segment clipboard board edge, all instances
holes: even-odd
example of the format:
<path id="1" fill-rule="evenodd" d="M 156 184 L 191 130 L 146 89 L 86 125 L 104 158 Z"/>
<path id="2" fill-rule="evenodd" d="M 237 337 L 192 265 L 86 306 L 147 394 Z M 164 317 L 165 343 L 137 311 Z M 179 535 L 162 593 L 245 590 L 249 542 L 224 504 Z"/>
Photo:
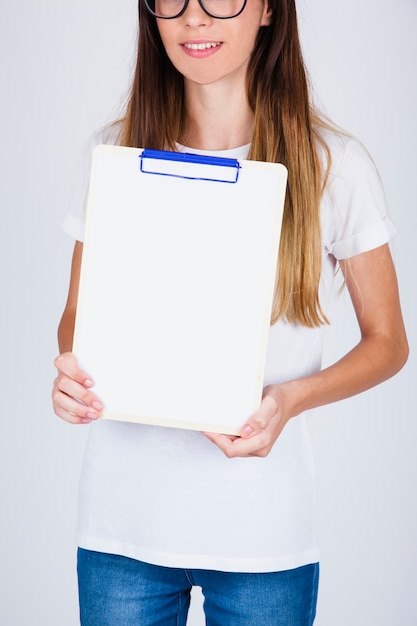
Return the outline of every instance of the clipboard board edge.
<path id="1" fill-rule="evenodd" d="M 115 413 L 104 411 L 102 418 L 118 421 L 123 421 L 183 429 L 234 435 L 239 435 L 239 427 L 228 425 L 210 424 L 199 422 L 192 422 L 162 418 L 149 418 L 140 416 Z M 258 383 L 254 395 L 254 411 L 259 406 L 262 395 L 266 355 L 274 290 L 278 251 L 278 245 L 273 254 L 273 261 L 268 282 L 270 287 L 269 302 L 265 309 L 266 322 L 259 353 Z M 93 195 L 94 184 L 91 184 L 95 177 L 98 157 L 100 153 L 121 152 L 130 153 L 138 157 L 142 154 L 143 148 L 136 148 L 103 144 L 94 147 L 89 191 L 86 204 L 87 214 L 85 239 L 88 240 L 89 222 L 89 214 L 88 205 L 93 202 Z M 240 166 L 257 169 L 262 163 L 262 166 L 269 165 L 277 171 L 282 183 L 277 193 L 277 201 L 282 200 L 282 194 L 285 198 L 287 175 L 287 168 L 281 163 L 267 163 L 243 159 L 239 160 Z M 84 273 L 82 264 L 80 279 L 73 343 L 73 353 L 77 355 L 82 323 L 79 318 L 78 312 L 82 307 L 84 288 Z M 283 212 L 283 207 L 281 212 L 277 212 L 274 227 L 274 237 L 279 243 Z"/>
<path id="2" fill-rule="evenodd" d="M 234 426 L 232 426 L 213 424 L 198 422 L 191 422 L 179 420 L 172 420 L 161 418 L 150 418 L 134 415 L 118 413 L 114 413 L 109 411 L 104 411 L 101 418 L 116 421 L 121 421 L 140 424 L 189 430 L 204 432 L 209 432 L 232 435 L 239 435 L 240 429 Z"/>
<path id="3" fill-rule="evenodd" d="M 288 171 L 284 164 L 278 163 L 279 169 L 278 169 L 282 185 L 278 188 L 277 201 L 282 210 L 276 212 L 275 217 L 273 231 L 273 239 L 277 240 L 277 245 L 275 249 L 271 250 L 270 274 L 268 280 L 269 295 L 267 304 L 265 307 L 265 314 L 264 331 L 262 336 L 259 354 L 258 384 L 255 393 L 255 403 L 258 407 L 262 398 L 264 383 L 264 373 L 265 373 L 269 334 L 271 323 L 271 316 L 276 285 L 276 280 L 278 268 L 278 258 L 284 208 L 285 197 L 287 185 Z M 254 163 L 260 163 L 255 161 L 244 161 L 245 164 Z"/>

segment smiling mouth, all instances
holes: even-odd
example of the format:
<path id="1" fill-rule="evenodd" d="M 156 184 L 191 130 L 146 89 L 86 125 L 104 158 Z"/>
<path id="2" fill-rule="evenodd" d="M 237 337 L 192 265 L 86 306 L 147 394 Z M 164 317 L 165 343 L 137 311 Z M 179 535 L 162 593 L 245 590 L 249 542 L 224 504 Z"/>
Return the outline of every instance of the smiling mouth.
<path id="1" fill-rule="evenodd" d="M 213 48 L 215 48 L 221 45 L 221 42 L 208 42 L 204 43 L 184 43 L 183 45 L 186 49 L 193 50 L 205 50 Z"/>

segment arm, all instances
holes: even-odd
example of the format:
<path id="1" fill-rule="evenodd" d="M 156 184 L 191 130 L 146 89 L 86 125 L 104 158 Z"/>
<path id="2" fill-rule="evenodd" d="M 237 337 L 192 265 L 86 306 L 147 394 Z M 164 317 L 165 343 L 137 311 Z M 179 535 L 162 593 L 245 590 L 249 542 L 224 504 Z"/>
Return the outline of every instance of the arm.
<path id="1" fill-rule="evenodd" d="M 54 364 L 58 370 L 58 374 L 54 382 L 52 395 L 54 412 L 64 420 L 74 424 L 82 424 L 89 423 L 99 417 L 102 409 L 102 403 L 90 390 L 94 383 L 88 375 L 79 368 L 76 358 L 71 352 L 72 348 L 81 264 L 83 245 L 77 241 L 74 248 L 71 271 L 70 285 L 66 305 L 58 329 L 58 339 L 60 354 L 55 360 Z"/>
<path id="2" fill-rule="evenodd" d="M 408 355 L 408 346 L 400 306 L 396 276 L 388 244 L 340 262 L 361 332 L 361 339 L 355 347 L 335 364 L 313 375 L 304 378 L 265 388 L 261 407 L 242 428 L 240 438 L 232 438 L 222 435 L 206 434 L 228 457 L 243 456 L 266 456 L 289 419 L 307 410 L 344 399 L 364 391 L 382 382 L 397 373 L 406 362 Z"/>

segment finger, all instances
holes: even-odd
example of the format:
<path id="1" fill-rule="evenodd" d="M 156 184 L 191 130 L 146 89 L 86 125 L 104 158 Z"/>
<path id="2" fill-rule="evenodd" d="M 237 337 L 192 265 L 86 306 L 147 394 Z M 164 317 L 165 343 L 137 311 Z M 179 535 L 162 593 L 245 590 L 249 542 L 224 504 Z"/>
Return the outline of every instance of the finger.
<path id="1" fill-rule="evenodd" d="M 81 402 L 62 393 L 58 392 L 54 396 L 54 407 L 57 413 L 58 411 L 61 417 L 64 415 L 72 418 L 90 420 L 97 420 L 100 416 L 100 412 Z"/>
<path id="2" fill-rule="evenodd" d="M 224 445 L 227 445 L 228 442 L 231 442 L 238 438 L 240 438 L 236 435 L 228 435 L 216 433 L 208 432 L 203 432 L 202 434 L 208 439 L 217 445 L 218 442 L 224 442 Z"/>
<path id="3" fill-rule="evenodd" d="M 93 387 L 94 383 L 91 377 L 79 367 L 78 362 L 74 354 L 70 352 L 65 352 L 56 357 L 54 364 L 58 370 L 70 378 L 76 381 L 84 387 L 87 388 Z"/>
<path id="4" fill-rule="evenodd" d="M 263 457 L 269 453 L 272 447 L 272 439 L 267 433 L 262 432 L 257 435 L 248 439 L 244 439 L 240 437 L 230 438 L 229 436 L 215 433 L 204 433 L 204 435 L 218 447 L 224 453 L 227 458 L 248 457 L 258 456 Z"/>
<path id="5" fill-rule="evenodd" d="M 266 429 L 276 414 L 277 414 L 278 406 L 277 400 L 271 395 L 265 395 L 262 400 L 261 404 L 258 409 L 244 425 L 241 429 L 240 433 L 241 437 L 245 439 L 250 438 Z"/>
<path id="6" fill-rule="evenodd" d="M 97 411 L 101 411 L 103 407 L 99 398 L 88 389 L 87 389 L 81 384 L 62 374 L 59 374 L 55 381 L 54 388 L 54 392 L 61 393 Z"/>
<path id="7" fill-rule="evenodd" d="M 65 410 L 60 407 L 54 407 L 55 414 L 62 419 L 67 422 L 74 425 L 89 424 L 94 420 L 90 418 L 79 416 L 72 412 Z"/>
<path id="8" fill-rule="evenodd" d="M 230 444 L 233 443 L 233 439 L 230 436 L 222 434 L 209 432 L 203 432 L 204 436 L 217 446 L 227 457 Z"/>

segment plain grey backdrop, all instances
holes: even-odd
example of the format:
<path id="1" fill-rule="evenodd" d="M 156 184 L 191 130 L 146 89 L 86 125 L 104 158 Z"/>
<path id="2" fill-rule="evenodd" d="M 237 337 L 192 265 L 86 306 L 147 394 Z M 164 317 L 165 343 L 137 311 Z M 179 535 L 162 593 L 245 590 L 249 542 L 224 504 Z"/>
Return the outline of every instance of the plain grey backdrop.
<path id="1" fill-rule="evenodd" d="M 129 82 L 136 31 L 136 3 L 132 0 L 19 0 L 11 4 L 2 0 L 0 7 L 0 105 L 1 309 L 1 482 L 0 623 L 5 626 L 75 626 L 78 622 L 74 536 L 77 484 L 88 427 L 71 427 L 53 416 L 50 399 L 56 351 L 56 328 L 66 297 L 72 243 L 61 231 L 61 222 L 71 194 L 86 142 L 94 131 L 118 115 Z M 415 389 L 416 385 L 416 220 L 417 4 L 415 0 L 350 0 L 299 0 L 300 25 L 306 60 L 318 100 L 333 119 L 361 139 L 369 149 L 381 173 L 398 234 L 393 244 L 411 350 L 408 365 L 397 377 L 363 395 L 316 412 L 310 421 L 317 468 L 317 531 L 321 549 L 321 582 L 317 626 L 413 626 L 417 625 L 416 560 L 417 504 L 415 478 L 417 474 Z M 338 357 L 358 339 L 358 332 L 345 295 L 334 310 L 326 351 L 326 363 Z M 189 626 L 202 626 L 201 593 L 194 593 Z"/>

